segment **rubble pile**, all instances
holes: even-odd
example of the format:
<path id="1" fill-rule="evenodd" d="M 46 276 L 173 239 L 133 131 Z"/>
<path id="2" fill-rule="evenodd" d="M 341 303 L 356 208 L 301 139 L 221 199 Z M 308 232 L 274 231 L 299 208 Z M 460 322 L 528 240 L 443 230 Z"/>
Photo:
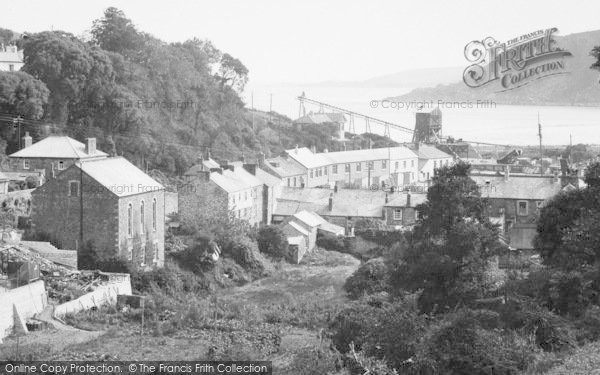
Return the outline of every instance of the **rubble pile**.
<path id="1" fill-rule="evenodd" d="M 49 300 L 53 303 L 61 304 L 70 301 L 95 290 L 101 285 L 105 285 L 108 280 L 106 275 L 99 271 L 69 271 L 68 274 L 53 273 L 45 276 L 44 279 Z"/>

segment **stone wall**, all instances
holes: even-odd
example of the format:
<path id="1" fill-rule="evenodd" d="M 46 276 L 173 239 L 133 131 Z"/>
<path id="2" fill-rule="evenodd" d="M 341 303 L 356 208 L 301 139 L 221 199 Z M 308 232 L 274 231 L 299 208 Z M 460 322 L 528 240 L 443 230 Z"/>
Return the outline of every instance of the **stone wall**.
<path id="1" fill-rule="evenodd" d="M 55 307 L 53 316 L 61 318 L 70 313 L 75 313 L 97 307 L 108 305 L 115 306 L 117 301 L 117 295 L 131 295 L 132 293 L 130 278 L 130 274 L 112 274 L 104 273 L 108 276 L 108 280 L 105 285 L 101 285 L 97 289 L 74 300 L 62 304 Z"/>
<path id="2" fill-rule="evenodd" d="M 3 292 L 0 291 L 0 343 L 2 338 L 8 336 L 11 332 L 14 326 L 15 321 L 25 321 L 37 314 L 42 312 L 47 305 L 47 295 L 45 289 L 44 282 L 40 280 L 23 286 Z M 18 317 L 14 315 L 16 311 Z"/>

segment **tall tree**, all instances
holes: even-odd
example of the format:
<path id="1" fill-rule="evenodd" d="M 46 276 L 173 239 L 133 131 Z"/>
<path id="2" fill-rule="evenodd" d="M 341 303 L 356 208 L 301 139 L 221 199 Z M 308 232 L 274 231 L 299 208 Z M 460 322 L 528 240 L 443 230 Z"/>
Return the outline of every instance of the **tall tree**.
<path id="1" fill-rule="evenodd" d="M 43 81 L 51 92 L 50 101 L 50 115 L 53 120 L 61 124 L 66 124 L 69 116 L 68 106 L 78 102 L 84 89 L 89 85 L 96 85 L 101 86 L 114 81 L 114 73 L 110 59 L 106 53 L 98 48 L 82 42 L 71 34 L 59 31 L 53 32 L 43 32 L 31 35 L 24 41 L 24 54 L 25 64 L 22 70 Z"/>
<path id="2" fill-rule="evenodd" d="M 134 60 L 143 46 L 144 39 L 142 34 L 138 32 L 130 19 L 126 18 L 125 14 L 120 10 L 114 7 L 110 7 L 105 10 L 103 18 L 94 21 L 91 33 L 96 43 L 103 49 L 109 51 L 116 52 Z"/>

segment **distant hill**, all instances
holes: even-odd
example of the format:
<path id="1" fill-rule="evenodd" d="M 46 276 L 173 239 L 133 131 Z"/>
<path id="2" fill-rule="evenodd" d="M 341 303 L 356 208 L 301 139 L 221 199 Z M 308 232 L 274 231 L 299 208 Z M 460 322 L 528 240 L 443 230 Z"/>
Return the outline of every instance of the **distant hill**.
<path id="1" fill-rule="evenodd" d="M 453 84 L 440 84 L 434 87 L 415 89 L 406 94 L 388 99 L 400 101 L 439 101 L 461 101 L 492 100 L 499 104 L 526 105 L 547 105 L 600 106 L 600 93 L 599 72 L 589 68 L 595 61 L 590 52 L 594 46 L 600 45 L 600 30 L 555 37 L 560 47 L 571 52 L 573 56 L 564 59 L 570 74 L 546 78 L 513 90 L 501 93 L 494 93 L 498 87 L 484 86 L 476 89 L 468 87 L 461 81 Z M 468 65 L 465 60 L 464 69 Z M 463 77 L 461 72 L 457 77 Z"/>

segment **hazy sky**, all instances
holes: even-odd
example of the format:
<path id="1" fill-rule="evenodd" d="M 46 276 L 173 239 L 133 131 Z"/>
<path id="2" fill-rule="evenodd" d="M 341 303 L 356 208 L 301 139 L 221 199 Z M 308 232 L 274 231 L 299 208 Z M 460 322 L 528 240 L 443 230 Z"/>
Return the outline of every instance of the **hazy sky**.
<path id="1" fill-rule="evenodd" d="M 80 34 L 90 30 L 93 20 L 101 17 L 103 10 L 110 6 L 120 8 L 139 28 L 165 41 L 182 41 L 194 37 L 212 40 L 218 48 L 240 58 L 249 69 L 251 81 L 264 83 L 285 82 L 305 83 L 329 80 L 358 80 L 414 68 L 466 65 L 462 49 L 471 40 L 492 36 L 503 41 L 541 28 L 558 27 L 561 35 L 599 29 L 600 1 L 511 1 L 373 1 L 311 0 L 293 1 L 271 0 L 186 1 L 174 0 L 164 1 L 52 0 L 4 1 L 0 15 L 0 26 L 21 32 L 36 32 L 53 28 Z"/>

